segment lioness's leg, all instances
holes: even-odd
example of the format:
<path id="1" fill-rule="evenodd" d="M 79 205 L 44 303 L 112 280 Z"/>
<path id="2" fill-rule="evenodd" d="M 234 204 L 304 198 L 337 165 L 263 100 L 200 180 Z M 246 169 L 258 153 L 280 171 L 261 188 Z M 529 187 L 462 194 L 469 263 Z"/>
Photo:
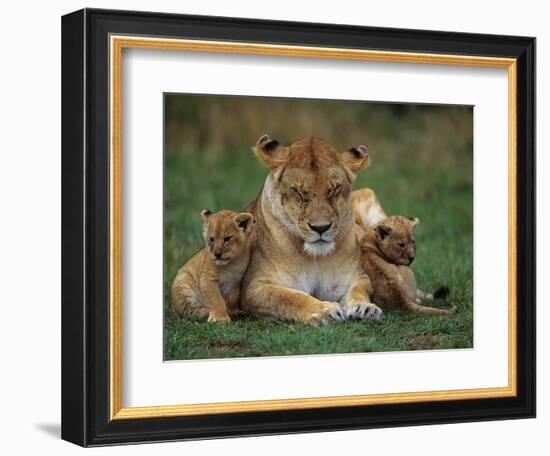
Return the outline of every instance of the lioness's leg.
<path id="1" fill-rule="evenodd" d="M 345 313 L 338 303 L 333 302 L 321 301 L 311 296 L 304 292 L 287 288 L 276 284 L 271 284 L 259 283 L 261 284 L 249 285 L 246 292 L 243 310 L 248 311 L 262 316 L 273 317 L 284 320 L 294 321 L 313 325 L 324 324 L 332 322 L 344 321 L 346 317 Z"/>
<path id="2" fill-rule="evenodd" d="M 372 291 L 372 286 L 370 280 L 367 275 L 362 275 L 350 288 L 342 300 L 341 303 L 345 310 L 348 317 L 352 318 L 372 320 L 379 320 L 382 315 L 382 311 L 380 308 L 370 301 L 369 295 Z"/>

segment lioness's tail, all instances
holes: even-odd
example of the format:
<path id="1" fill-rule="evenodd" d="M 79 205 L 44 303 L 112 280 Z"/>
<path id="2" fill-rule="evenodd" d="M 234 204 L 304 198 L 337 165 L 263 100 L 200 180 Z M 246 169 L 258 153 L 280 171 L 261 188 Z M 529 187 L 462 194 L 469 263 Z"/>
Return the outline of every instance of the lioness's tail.
<path id="1" fill-rule="evenodd" d="M 443 299 L 447 298 L 450 293 L 449 287 L 445 285 L 438 288 L 433 294 L 434 299 Z"/>
<path id="2" fill-rule="evenodd" d="M 448 297 L 450 293 L 449 287 L 447 286 L 440 286 L 433 294 L 431 293 L 427 293 L 419 289 L 418 288 L 416 294 L 417 298 L 433 301 L 435 299 L 444 299 Z"/>

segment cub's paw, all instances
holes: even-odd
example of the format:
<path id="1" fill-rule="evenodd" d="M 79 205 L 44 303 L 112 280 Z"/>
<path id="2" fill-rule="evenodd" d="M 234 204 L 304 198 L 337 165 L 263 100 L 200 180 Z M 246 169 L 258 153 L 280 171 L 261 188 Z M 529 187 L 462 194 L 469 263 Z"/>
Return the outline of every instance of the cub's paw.
<path id="1" fill-rule="evenodd" d="M 226 323 L 231 321 L 230 317 L 226 311 L 211 311 L 208 318 L 208 322 L 213 322 Z"/>
<path id="2" fill-rule="evenodd" d="M 381 319 L 383 314 L 382 310 L 377 306 L 373 303 L 367 302 L 353 305 L 348 308 L 347 313 L 348 318 L 362 320 L 377 321 Z"/>
<path id="3" fill-rule="evenodd" d="M 340 323 L 345 322 L 347 318 L 345 310 L 339 304 L 335 302 L 323 301 L 321 304 L 321 308 L 319 312 L 312 314 L 309 323 L 314 326 L 318 326 L 335 323 Z"/>

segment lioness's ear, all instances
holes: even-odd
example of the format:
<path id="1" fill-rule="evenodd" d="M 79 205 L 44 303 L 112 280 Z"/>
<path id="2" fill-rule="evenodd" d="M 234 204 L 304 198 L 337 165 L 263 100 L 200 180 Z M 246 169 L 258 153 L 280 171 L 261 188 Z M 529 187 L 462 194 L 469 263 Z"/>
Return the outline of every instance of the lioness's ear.
<path id="1" fill-rule="evenodd" d="M 411 227 L 414 227 L 420 223 L 418 218 L 410 217 L 408 219 L 410 222 Z"/>
<path id="2" fill-rule="evenodd" d="M 267 164 L 270 169 L 274 169 L 286 163 L 288 156 L 288 148 L 281 145 L 277 140 L 273 139 L 268 135 L 262 135 L 258 140 L 256 144 L 253 148 L 254 153 L 265 163 Z"/>
<path id="3" fill-rule="evenodd" d="M 353 174 L 360 170 L 368 165 L 369 158 L 369 154 L 367 149 L 365 145 L 360 145 L 350 148 L 348 151 L 344 152 L 340 155 L 342 164 L 349 168 Z"/>
<path id="4" fill-rule="evenodd" d="M 386 225 L 382 224 L 379 224 L 375 226 L 376 237 L 377 236 L 380 240 L 384 240 L 387 236 L 389 236 L 393 230 L 391 226 Z"/>
<path id="5" fill-rule="evenodd" d="M 254 220 L 254 218 L 252 214 L 245 212 L 244 213 L 240 213 L 235 216 L 234 220 L 238 227 L 244 231 L 242 232 L 246 232 L 249 226 L 251 226 Z"/>
<path id="6" fill-rule="evenodd" d="M 200 213 L 201 217 L 205 223 L 212 214 L 212 212 L 211 211 L 207 209 L 203 209 Z"/>

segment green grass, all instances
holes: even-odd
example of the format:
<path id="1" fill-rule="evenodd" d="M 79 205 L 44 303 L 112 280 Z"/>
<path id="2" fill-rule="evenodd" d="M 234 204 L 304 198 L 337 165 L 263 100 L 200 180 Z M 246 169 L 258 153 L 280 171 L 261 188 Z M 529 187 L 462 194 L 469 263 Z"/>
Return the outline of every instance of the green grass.
<path id="1" fill-rule="evenodd" d="M 436 304 L 442 306 L 457 305 L 457 313 L 451 317 L 431 316 L 386 310 L 383 321 L 376 323 L 348 322 L 344 324 L 315 328 L 293 323 L 258 319 L 251 316 L 239 318 L 226 325 L 179 319 L 169 309 L 169 287 L 177 269 L 202 246 L 200 208 L 218 210 L 224 208 L 240 210 L 254 199 L 261 187 L 268 171 L 257 161 L 248 147 L 225 150 L 216 149 L 167 151 L 165 165 L 165 360 L 286 355 L 464 348 L 472 347 L 473 341 L 473 202 L 471 153 L 464 151 L 464 144 L 445 143 L 445 152 L 440 152 L 436 143 L 431 151 L 425 151 L 417 157 L 406 149 L 409 141 L 415 147 L 417 141 L 414 136 L 408 137 L 406 129 L 402 136 L 395 139 L 406 152 L 374 156 L 372 166 L 360 174 L 353 188 L 370 187 L 375 190 L 388 213 L 419 217 L 421 222 L 417 229 L 417 259 L 413 265 L 419 288 L 430 292 L 443 283 L 450 287 L 451 293 L 447 300 Z"/>

